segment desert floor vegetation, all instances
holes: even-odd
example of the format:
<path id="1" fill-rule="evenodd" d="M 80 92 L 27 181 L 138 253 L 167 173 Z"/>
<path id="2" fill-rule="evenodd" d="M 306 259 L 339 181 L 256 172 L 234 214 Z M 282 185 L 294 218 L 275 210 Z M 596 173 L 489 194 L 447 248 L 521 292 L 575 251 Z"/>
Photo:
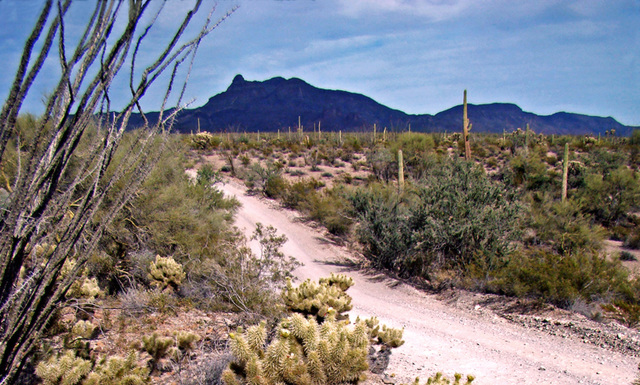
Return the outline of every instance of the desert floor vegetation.
<path id="1" fill-rule="evenodd" d="M 630 138 L 607 136 L 602 138 L 541 135 L 528 128 L 506 134 L 471 134 L 471 161 L 464 161 L 465 150 L 460 133 L 366 132 L 345 134 L 332 132 L 306 135 L 261 134 L 260 139 L 251 134 L 210 134 L 214 144 L 198 151 L 203 162 L 212 164 L 223 174 L 228 173 L 234 161 L 235 176 L 257 193 L 279 201 L 284 207 L 298 210 L 308 218 L 321 224 L 340 241 L 354 245 L 369 263 L 405 279 L 419 279 L 434 290 L 453 287 L 535 299 L 568 309 L 576 303 L 592 318 L 621 320 L 627 325 L 636 323 L 635 307 L 640 303 L 640 287 L 633 258 L 638 256 L 637 246 L 640 199 L 636 159 L 638 143 L 637 132 Z M 562 193 L 565 145 L 567 149 L 566 199 Z"/>

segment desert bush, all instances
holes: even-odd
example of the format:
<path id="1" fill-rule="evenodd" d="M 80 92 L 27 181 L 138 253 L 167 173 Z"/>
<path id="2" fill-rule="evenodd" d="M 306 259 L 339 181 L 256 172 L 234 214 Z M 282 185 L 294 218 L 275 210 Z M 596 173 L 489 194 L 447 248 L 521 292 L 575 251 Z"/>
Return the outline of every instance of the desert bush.
<path id="1" fill-rule="evenodd" d="M 395 154 L 385 147 L 377 147 L 370 150 L 367 154 L 367 158 L 372 174 L 379 180 L 388 182 L 394 178 L 398 173 L 398 166 L 395 158 Z"/>
<path id="2" fill-rule="evenodd" d="M 233 214 L 238 206 L 237 200 L 227 198 L 217 187 L 209 183 L 210 179 L 204 173 L 200 173 L 201 183 L 192 183 L 184 171 L 182 164 L 184 160 L 184 148 L 178 141 L 173 141 L 166 156 L 162 158 L 143 186 L 134 200 L 121 211 L 101 240 L 101 246 L 114 261 L 105 265 L 112 266 L 112 272 L 100 271 L 100 276 L 113 292 L 136 283 L 149 284 L 149 267 L 155 255 L 171 255 L 176 262 L 183 265 L 184 273 L 188 276 L 193 265 L 184 263 L 187 261 L 213 258 L 221 245 L 236 236 L 230 231 Z"/>
<path id="3" fill-rule="evenodd" d="M 620 323 L 630 328 L 634 328 L 640 325 L 640 304 L 636 303 L 632 303 L 622 300 L 617 300 L 612 303 L 603 305 L 602 307 L 606 314 Z"/>
<path id="4" fill-rule="evenodd" d="M 619 259 L 622 261 L 637 261 L 637 258 L 631 253 L 627 251 L 621 251 L 619 254 Z"/>
<path id="5" fill-rule="evenodd" d="M 372 263 L 376 267 L 393 270 L 411 253 L 411 232 L 408 226 L 408 208 L 402 204 L 398 196 L 390 189 L 380 185 L 372 185 L 369 190 L 356 190 L 350 197 L 353 213 L 358 222 L 356 230 L 359 242 L 364 246 L 364 254 Z"/>
<path id="6" fill-rule="evenodd" d="M 292 258 L 284 255 L 280 250 L 281 246 L 286 242 L 286 237 L 277 235 L 275 228 L 258 224 L 252 238 L 257 241 L 260 246 L 260 255 L 254 255 L 244 239 L 238 238 L 230 240 L 219 249 L 217 257 L 192 262 L 191 273 L 187 275 L 187 282 L 181 286 L 181 293 L 188 296 L 195 302 L 205 307 L 231 311 L 240 311 L 245 312 L 249 315 L 254 314 L 277 315 L 283 310 L 278 306 L 280 302 L 277 292 L 284 287 L 287 278 L 291 277 L 291 272 L 300 264 Z"/>
<path id="7" fill-rule="evenodd" d="M 570 254 L 585 250 L 597 251 L 602 249 L 606 232 L 601 226 L 592 223 L 591 216 L 582 212 L 582 208 L 579 203 L 571 199 L 564 202 L 553 201 L 549 194 L 535 194 L 530 203 L 530 211 L 528 221 L 528 227 L 533 231 L 526 240 L 526 244 L 538 246 L 548 246 L 559 255 Z"/>
<path id="8" fill-rule="evenodd" d="M 313 178 L 306 179 L 302 179 L 291 184 L 288 189 L 287 193 L 283 195 L 282 202 L 285 207 L 293 209 L 301 210 L 306 202 L 311 201 L 312 197 L 318 194 L 317 190 L 323 186 L 320 182 Z"/>
<path id="9" fill-rule="evenodd" d="M 631 170 L 625 167 L 621 167 L 611 171 L 608 175 L 592 174 L 587 175 L 585 179 L 585 188 L 579 192 L 579 196 L 590 202 L 585 208 L 587 212 L 591 213 L 597 221 L 608 227 L 618 224 L 627 218 L 628 213 L 632 210 L 640 206 L 640 185 L 637 175 Z"/>
<path id="10" fill-rule="evenodd" d="M 455 159 L 446 159 L 430 171 L 430 176 L 416 184 L 412 193 L 402 199 L 387 189 L 371 190 L 367 192 L 356 192 L 350 199 L 359 222 L 358 233 L 360 242 L 365 246 L 365 254 L 375 265 L 395 270 L 403 274 L 425 276 L 434 268 L 453 267 L 464 270 L 478 254 L 489 261 L 488 265 L 493 265 L 508 254 L 512 247 L 512 242 L 520 235 L 521 206 L 515 201 L 515 195 L 500 183 L 491 181 L 480 168 L 466 162 Z"/>
<path id="11" fill-rule="evenodd" d="M 517 187 L 521 186 L 528 190 L 534 190 L 538 191 L 542 190 L 553 191 L 558 189 L 560 180 L 557 180 L 548 172 L 546 163 L 542 161 L 537 153 L 530 152 L 528 153 L 521 153 L 511 158 L 506 166 L 502 171 L 503 177 L 507 183 Z"/>
<path id="12" fill-rule="evenodd" d="M 628 248 L 635 249 L 640 249 L 640 230 L 637 225 L 634 228 L 625 238 L 623 246 Z"/>
<path id="13" fill-rule="evenodd" d="M 609 261 L 594 252 L 581 252 L 560 256 L 558 254 L 540 249 L 531 249 L 512 256 L 504 268 L 498 270 L 493 273 L 494 279 L 488 284 L 493 290 L 504 294 L 525 297 L 537 298 L 564 308 L 569 308 L 577 298 L 583 298 L 587 303 L 604 298 L 618 297 L 626 301 L 633 297 L 633 292 L 628 276 L 628 272 L 620 265 L 619 261 Z"/>
<path id="14" fill-rule="evenodd" d="M 512 248 L 512 242 L 520 237 L 520 221 L 522 214 L 522 207 L 516 200 L 515 194 L 501 183 L 492 181 L 486 175 L 482 169 L 470 163 L 454 159 L 445 161 L 422 183 L 418 187 L 416 192 L 417 200 L 412 206 L 409 223 L 413 232 L 413 241 L 418 245 L 415 249 L 439 266 L 465 267 L 478 255 L 484 255 L 485 258 L 498 259 L 505 257 Z"/>

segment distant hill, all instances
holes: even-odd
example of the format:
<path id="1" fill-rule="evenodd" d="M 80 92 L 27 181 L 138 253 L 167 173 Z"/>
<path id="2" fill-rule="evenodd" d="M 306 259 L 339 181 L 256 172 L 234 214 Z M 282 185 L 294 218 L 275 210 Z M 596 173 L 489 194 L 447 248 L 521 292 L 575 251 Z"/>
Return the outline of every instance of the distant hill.
<path id="1" fill-rule="evenodd" d="M 186 110 L 180 113 L 174 128 L 182 133 L 196 131 L 199 123 L 202 131 L 218 132 L 225 131 L 270 132 L 297 127 L 299 116 L 303 126 L 308 130 L 319 123 L 324 131 L 358 131 L 371 128 L 375 123 L 379 128 L 386 127 L 390 130 L 405 130 L 410 124 L 412 131 L 428 132 L 459 131 L 462 126 L 462 104 L 436 114 L 412 115 L 387 107 L 364 95 L 343 91 L 317 88 L 298 78 L 285 79 L 277 77 L 264 81 L 247 81 L 237 74 L 226 91 L 214 96 L 202 107 Z M 618 135 L 629 135 L 635 127 L 622 125 L 611 117 L 599 117 L 563 112 L 543 116 L 524 111 L 515 104 L 494 103 L 479 105 L 468 104 L 468 111 L 473 131 L 499 133 L 525 127 L 528 122 L 536 133 L 555 134 L 601 134 L 613 128 Z M 134 126 L 141 124 L 140 116 L 133 116 L 130 123 Z M 157 119 L 157 114 L 152 113 L 147 115 L 150 120 Z"/>

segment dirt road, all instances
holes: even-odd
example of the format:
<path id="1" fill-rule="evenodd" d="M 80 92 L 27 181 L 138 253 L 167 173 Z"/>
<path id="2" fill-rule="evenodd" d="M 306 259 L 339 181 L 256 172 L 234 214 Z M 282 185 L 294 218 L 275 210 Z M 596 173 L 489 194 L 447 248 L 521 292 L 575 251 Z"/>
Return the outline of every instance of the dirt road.
<path id="1" fill-rule="evenodd" d="M 438 371 L 451 375 L 456 372 L 475 375 L 477 385 L 518 384 L 609 384 L 613 385 L 630 384 L 637 375 L 638 358 L 597 347 L 570 336 L 555 336 L 534 329 L 522 327 L 477 306 L 467 309 L 451 306 L 435 297 L 381 275 L 367 275 L 336 262 L 347 254 L 346 250 L 333 244 L 323 237 L 323 233 L 295 220 L 295 214 L 274 207 L 273 203 L 245 194 L 243 188 L 229 182 L 221 188 L 229 195 L 235 195 L 243 205 L 237 217 L 236 225 L 250 235 L 257 222 L 275 227 L 289 238 L 283 249 L 285 254 L 293 256 L 305 264 L 294 272 L 300 280 L 328 276 L 331 272 L 347 273 L 357 282 L 348 292 L 353 298 L 352 320 L 357 315 L 378 317 L 381 322 L 393 327 L 404 327 L 404 345 L 394 350 L 386 374 L 395 373 L 397 381 L 409 383 L 417 376 L 424 379 Z"/>

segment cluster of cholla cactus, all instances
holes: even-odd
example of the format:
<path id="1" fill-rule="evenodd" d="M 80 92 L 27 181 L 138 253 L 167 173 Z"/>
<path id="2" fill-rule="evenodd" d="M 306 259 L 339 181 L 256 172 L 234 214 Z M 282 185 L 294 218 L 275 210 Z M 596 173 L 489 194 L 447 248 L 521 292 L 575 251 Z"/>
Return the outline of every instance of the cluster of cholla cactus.
<path id="1" fill-rule="evenodd" d="M 369 334 L 373 343 L 377 343 L 391 348 L 395 348 L 404 344 L 404 340 L 402 340 L 403 333 L 403 329 L 390 328 L 385 325 L 380 325 L 377 317 L 372 317 L 364 321 L 369 330 Z M 357 324 L 359 322 L 359 318 L 356 321 Z"/>
<path id="2" fill-rule="evenodd" d="M 265 323 L 250 327 L 245 333 L 240 327 L 237 333 L 232 333 L 230 345 L 236 360 L 223 372 L 222 379 L 226 385 L 257 384 L 330 384 L 355 383 L 365 378 L 363 374 L 368 368 L 367 356 L 368 352 L 368 328 L 364 322 L 360 322 L 351 328 L 347 321 L 336 321 L 335 311 L 331 311 L 320 325 L 313 316 L 307 318 L 297 313 L 283 320 L 278 327 L 277 337 L 265 348 L 266 332 Z"/>
<path id="3" fill-rule="evenodd" d="M 177 262 L 171 257 L 162 257 L 157 254 L 155 262 L 151 262 L 150 267 L 149 278 L 154 286 L 156 286 L 163 290 L 168 289 L 176 289 L 182 282 L 185 277 L 182 265 Z"/>
<path id="4" fill-rule="evenodd" d="M 187 352 L 193 349 L 196 341 L 201 340 L 199 335 L 189 332 L 180 331 L 173 334 L 173 336 L 162 336 L 157 333 L 142 337 L 142 350 L 146 351 L 151 357 L 150 365 L 153 372 L 158 366 L 158 365 L 163 358 L 167 357 L 177 361 Z"/>
<path id="5" fill-rule="evenodd" d="M 462 379 L 462 374 L 455 373 L 453 383 L 449 378 L 445 377 L 442 373 L 439 372 L 432 376 L 433 377 L 428 378 L 424 385 L 470 385 L 474 381 L 475 377 L 467 374 L 466 380 L 463 384 Z M 419 378 L 416 378 L 412 385 L 420 385 Z"/>
<path id="6" fill-rule="evenodd" d="M 346 294 L 346 290 L 353 285 L 353 279 L 345 275 L 332 273 L 330 277 L 320 279 L 318 283 L 310 280 L 305 281 L 297 287 L 293 287 L 291 280 L 288 280 L 282 295 L 285 305 L 292 311 L 317 317 L 320 322 L 326 317 L 330 310 L 334 310 L 337 314 L 337 318 L 344 318 L 343 313 L 352 309 L 351 301 L 351 297 Z"/>
<path id="7" fill-rule="evenodd" d="M 381 344 L 389 348 L 402 345 L 402 330 L 380 326 L 376 317 L 365 320 L 357 319 L 353 325 L 343 313 L 351 309 L 351 298 L 345 292 L 355 283 L 349 276 L 332 274 L 330 277 L 321 279 L 316 283 L 309 280 L 294 288 L 289 281 L 283 293 L 284 302 L 294 314 L 279 323 L 275 338 L 267 345 L 267 332 L 264 323 L 250 327 L 245 331 L 239 327 L 236 333 L 230 334 L 230 346 L 235 358 L 223 374 L 222 379 L 226 385 L 262 384 L 329 384 L 356 383 L 364 378 L 364 372 L 369 368 L 368 359 L 370 343 Z"/>
<path id="8" fill-rule="evenodd" d="M 68 350 L 61 355 L 53 356 L 47 360 L 39 363 L 36 368 L 36 374 L 41 378 L 44 385 L 56 385 L 60 384 L 71 385 L 142 385 L 148 383 L 148 369 L 137 365 L 137 354 L 133 351 L 125 358 L 114 356 L 105 357 L 96 363 L 76 356 L 75 351 Z"/>
<path id="9" fill-rule="evenodd" d="M 39 363 L 36 368 L 36 375 L 41 378 L 44 385 L 137 385 L 148 384 L 149 372 L 156 369 L 161 359 L 168 357 L 176 361 L 186 353 L 194 348 L 194 343 L 200 339 L 196 333 L 178 331 L 171 336 L 163 337 L 156 333 L 143 337 L 140 348 L 151 356 L 149 367 L 138 365 L 138 353 L 132 350 L 126 358 L 118 356 L 106 356 L 98 360 L 92 359 L 89 350 L 89 344 L 83 342 L 95 336 L 96 326 L 88 321 L 79 321 L 74 326 L 69 336 L 74 338 L 64 342 L 68 349 L 61 353 Z"/>
<path id="10" fill-rule="evenodd" d="M 200 132 L 191 136 L 191 144 L 193 148 L 197 149 L 208 150 L 206 149 L 216 148 L 220 144 L 221 140 L 217 137 L 208 132 Z"/>

